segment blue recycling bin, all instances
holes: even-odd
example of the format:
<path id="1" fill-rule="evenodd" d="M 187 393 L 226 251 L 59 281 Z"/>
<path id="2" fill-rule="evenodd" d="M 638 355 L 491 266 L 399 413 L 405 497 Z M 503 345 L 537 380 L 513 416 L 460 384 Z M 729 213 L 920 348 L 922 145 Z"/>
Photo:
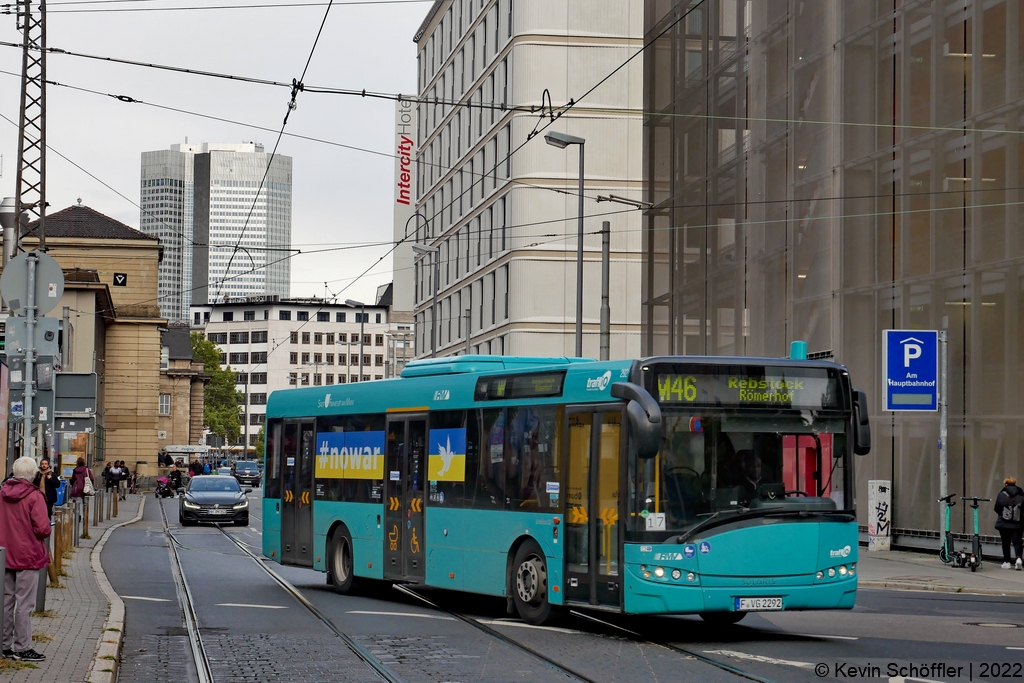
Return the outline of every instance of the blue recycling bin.
<path id="1" fill-rule="evenodd" d="M 55 505 L 60 506 L 64 505 L 68 498 L 70 485 L 66 479 L 62 479 L 61 484 L 57 492 L 57 500 Z"/>

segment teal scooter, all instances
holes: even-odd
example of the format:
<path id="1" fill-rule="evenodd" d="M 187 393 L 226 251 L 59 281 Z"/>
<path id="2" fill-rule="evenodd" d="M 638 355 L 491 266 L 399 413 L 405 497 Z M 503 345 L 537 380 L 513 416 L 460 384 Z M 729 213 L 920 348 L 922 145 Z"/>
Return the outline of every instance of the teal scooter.
<path id="1" fill-rule="evenodd" d="M 953 536 L 950 530 L 950 524 L 951 508 L 956 504 L 953 498 L 958 494 L 952 493 L 940 499 L 937 501 L 944 504 L 944 523 L 943 542 L 940 548 L 939 553 L 940 560 L 947 565 L 954 561 L 954 566 L 963 566 L 955 563 L 957 554 L 954 550 L 953 545 Z"/>
<path id="2" fill-rule="evenodd" d="M 961 500 L 971 503 L 971 507 L 973 511 L 973 532 L 971 549 L 970 554 L 965 550 L 956 552 L 956 566 L 963 567 L 969 567 L 973 573 L 981 566 L 982 560 L 982 553 L 979 533 L 978 510 L 980 502 L 992 500 L 987 498 L 961 496 Z M 948 528 L 948 512 L 947 514 L 947 530 Z"/>

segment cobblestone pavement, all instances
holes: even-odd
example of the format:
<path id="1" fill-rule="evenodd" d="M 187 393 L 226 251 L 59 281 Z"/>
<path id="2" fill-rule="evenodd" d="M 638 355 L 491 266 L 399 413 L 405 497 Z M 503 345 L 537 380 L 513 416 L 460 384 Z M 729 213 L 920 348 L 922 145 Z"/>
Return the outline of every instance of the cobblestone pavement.
<path id="1" fill-rule="evenodd" d="M 48 642 L 37 641 L 34 648 L 47 656 L 46 660 L 35 665 L 36 668 L 0 669 L 0 681 L 13 681 L 19 683 L 57 683 L 71 681 L 84 681 L 90 669 L 109 606 L 95 579 L 90 562 L 91 551 L 102 535 L 103 531 L 110 526 L 132 518 L 137 514 L 141 498 L 134 495 L 120 505 L 119 516 L 105 521 L 97 526 L 90 525 L 90 539 L 83 539 L 69 560 L 65 560 L 64 568 L 69 575 L 61 578 L 62 589 L 48 588 L 46 605 L 48 617 L 33 617 L 32 624 L 36 639 L 46 636 L 54 639 Z"/>

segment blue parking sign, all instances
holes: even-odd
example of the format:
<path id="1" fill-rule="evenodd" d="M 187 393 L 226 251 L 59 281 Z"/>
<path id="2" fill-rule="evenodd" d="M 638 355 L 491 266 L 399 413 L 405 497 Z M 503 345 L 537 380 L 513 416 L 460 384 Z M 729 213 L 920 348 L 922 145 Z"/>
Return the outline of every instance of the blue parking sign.
<path id="1" fill-rule="evenodd" d="M 884 411 L 936 411 L 938 407 L 938 332 L 918 330 L 883 330 Z"/>

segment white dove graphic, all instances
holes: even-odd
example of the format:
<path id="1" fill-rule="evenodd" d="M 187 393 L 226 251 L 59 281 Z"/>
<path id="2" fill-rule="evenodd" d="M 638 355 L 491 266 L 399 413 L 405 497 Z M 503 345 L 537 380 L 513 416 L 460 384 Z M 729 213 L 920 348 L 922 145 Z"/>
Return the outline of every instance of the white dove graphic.
<path id="1" fill-rule="evenodd" d="M 443 477 L 450 467 L 455 454 L 451 448 L 450 437 L 447 437 L 447 442 L 446 447 L 438 443 L 438 455 L 443 459 L 443 467 L 438 472 L 437 477 Z"/>

